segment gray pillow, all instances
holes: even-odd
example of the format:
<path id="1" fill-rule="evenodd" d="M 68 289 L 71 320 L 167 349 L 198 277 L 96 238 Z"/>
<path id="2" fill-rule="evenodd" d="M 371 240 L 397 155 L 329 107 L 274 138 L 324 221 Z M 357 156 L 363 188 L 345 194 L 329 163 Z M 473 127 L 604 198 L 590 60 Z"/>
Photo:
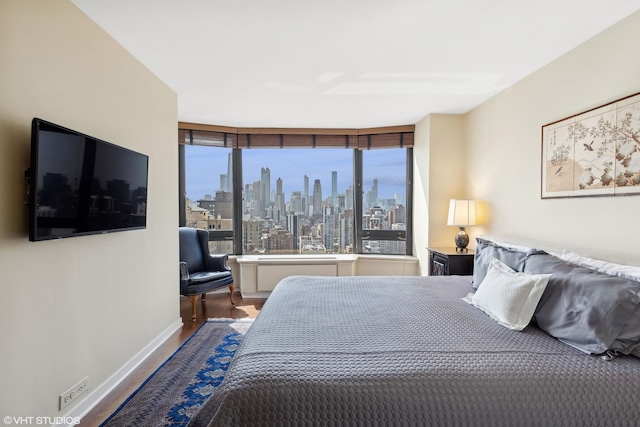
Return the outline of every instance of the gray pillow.
<path id="1" fill-rule="evenodd" d="M 633 348 L 629 354 L 634 356 L 640 358 L 640 343 Z"/>
<path id="2" fill-rule="evenodd" d="M 634 316 L 640 316 L 640 310 L 636 310 L 640 302 L 640 283 L 596 271 L 569 263 L 551 255 L 542 253 L 530 254 L 527 259 L 524 271 L 531 274 L 552 274 L 547 287 L 537 307 L 534 318 L 539 327 L 563 342 L 587 353 L 600 354 L 609 351 L 627 353 L 634 347 L 635 333 L 640 340 L 640 320 Z"/>
<path id="3" fill-rule="evenodd" d="M 491 261 L 496 258 L 517 272 L 522 272 L 524 268 L 527 253 L 503 247 L 492 242 L 481 238 L 476 238 L 477 244 L 474 257 L 473 286 L 477 290 L 486 275 Z"/>
<path id="4" fill-rule="evenodd" d="M 625 325 L 608 350 L 616 354 L 631 354 L 640 357 L 640 304 L 638 304 L 635 309 L 630 318 Z"/>

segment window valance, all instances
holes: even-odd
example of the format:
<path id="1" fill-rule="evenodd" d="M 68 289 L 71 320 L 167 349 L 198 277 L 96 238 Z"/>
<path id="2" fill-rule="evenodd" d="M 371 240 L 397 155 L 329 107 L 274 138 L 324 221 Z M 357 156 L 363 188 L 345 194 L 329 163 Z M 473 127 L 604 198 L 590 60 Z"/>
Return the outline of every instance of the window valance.
<path id="1" fill-rule="evenodd" d="M 299 129 L 277 128 L 234 128 L 179 122 L 179 144 L 205 145 L 245 149 L 255 148 L 347 148 L 365 150 L 379 148 L 412 148 L 414 143 L 414 125 L 399 126 L 363 129 Z"/>

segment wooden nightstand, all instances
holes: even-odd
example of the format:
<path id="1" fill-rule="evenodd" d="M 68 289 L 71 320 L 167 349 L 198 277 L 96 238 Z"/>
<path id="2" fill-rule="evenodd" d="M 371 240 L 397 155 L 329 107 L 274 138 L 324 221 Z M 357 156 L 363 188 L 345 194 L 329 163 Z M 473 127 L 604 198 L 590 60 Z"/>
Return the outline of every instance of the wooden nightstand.
<path id="1" fill-rule="evenodd" d="M 456 251 L 456 247 L 436 247 L 434 248 L 428 247 L 429 255 L 429 275 L 433 276 L 442 275 L 473 275 L 474 251 L 469 249 L 463 252 Z"/>

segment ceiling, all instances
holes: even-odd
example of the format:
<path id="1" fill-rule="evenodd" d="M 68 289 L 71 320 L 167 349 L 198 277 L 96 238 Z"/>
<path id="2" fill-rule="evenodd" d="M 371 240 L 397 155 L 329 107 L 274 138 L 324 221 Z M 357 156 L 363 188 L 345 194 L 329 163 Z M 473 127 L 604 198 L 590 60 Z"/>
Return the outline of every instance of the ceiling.
<path id="1" fill-rule="evenodd" d="M 177 93 L 179 121 L 238 127 L 288 127 L 355 128 L 413 124 L 430 113 L 464 113 L 640 8 L 637 0 L 341 0 L 304 1 L 298 0 L 72 0 L 76 5 Z"/>

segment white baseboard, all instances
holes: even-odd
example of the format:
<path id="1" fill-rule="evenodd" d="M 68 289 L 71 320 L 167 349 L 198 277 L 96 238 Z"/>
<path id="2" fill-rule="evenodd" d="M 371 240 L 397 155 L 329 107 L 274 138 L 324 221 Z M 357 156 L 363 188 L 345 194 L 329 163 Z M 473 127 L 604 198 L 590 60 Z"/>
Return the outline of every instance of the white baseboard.
<path id="1" fill-rule="evenodd" d="M 249 298 L 266 299 L 270 296 L 271 292 L 272 291 L 260 291 L 256 292 L 248 293 L 241 292 L 242 299 L 243 298 Z"/>
<path id="2" fill-rule="evenodd" d="M 130 374 L 162 344 L 174 333 L 182 328 L 183 323 L 181 318 L 177 318 L 174 322 L 123 366 L 104 382 L 93 390 L 85 399 L 80 402 L 66 414 L 60 416 L 65 419 L 82 418 L 87 414 Z M 63 426 L 72 427 L 76 424 L 57 424 Z"/>

